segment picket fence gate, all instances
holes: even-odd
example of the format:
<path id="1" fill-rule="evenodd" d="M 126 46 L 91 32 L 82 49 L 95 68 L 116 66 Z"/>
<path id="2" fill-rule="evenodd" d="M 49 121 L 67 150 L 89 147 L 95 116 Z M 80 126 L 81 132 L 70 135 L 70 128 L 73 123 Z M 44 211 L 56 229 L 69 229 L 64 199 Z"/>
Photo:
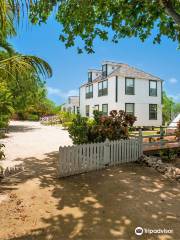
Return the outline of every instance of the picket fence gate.
<path id="1" fill-rule="evenodd" d="M 102 169 L 108 166 L 114 166 L 123 163 L 132 162 L 137 160 L 142 154 L 142 143 L 138 137 L 134 139 L 125 140 L 111 141 L 107 140 L 103 143 L 84 144 L 80 145 L 66 146 L 59 148 L 59 158 L 57 163 L 57 167 L 58 177 L 64 177 L 91 171 L 96 170 Z"/>

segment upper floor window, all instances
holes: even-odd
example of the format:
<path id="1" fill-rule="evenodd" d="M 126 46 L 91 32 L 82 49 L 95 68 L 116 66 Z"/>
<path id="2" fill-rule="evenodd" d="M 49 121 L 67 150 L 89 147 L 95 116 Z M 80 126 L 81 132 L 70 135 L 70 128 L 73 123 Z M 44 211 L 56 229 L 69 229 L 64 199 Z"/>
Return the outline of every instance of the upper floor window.
<path id="1" fill-rule="evenodd" d="M 85 106 L 86 116 L 89 117 L 90 111 L 90 106 L 88 105 Z"/>
<path id="2" fill-rule="evenodd" d="M 126 103 L 125 106 L 125 111 L 127 114 L 134 115 L 134 103 Z"/>
<path id="3" fill-rule="evenodd" d="M 107 64 L 103 64 L 105 65 L 102 65 L 102 75 L 103 77 L 107 77 Z"/>
<path id="4" fill-rule="evenodd" d="M 88 72 L 88 82 L 92 82 L 92 72 Z"/>
<path id="5" fill-rule="evenodd" d="M 132 78 L 125 78 L 125 94 L 130 95 L 134 95 L 135 93 L 135 86 L 134 88 L 135 82 L 134 84 L 135 80 Z"/>
<path id="6" fill-rule="evenodd" d="M 149 119 L 152 120 L 157 120 L 157 104 L 149 104 Z"/>
<path id="7" fill-rule="evenodd" d="M 89 85 L 87 86 L 86 87 L 86 98 L 93 98 L 93 85 Z"/>
<path id="8" fill-rule="evenodd" d="M 98 96 L 104 96 L 108 94 L 108 81 L 106 80 L 104 81 L 102 81 L 98 83 Z"/>
<path id="9" fill-rule="evenodd" d="M 103 115 L 108 115 L 108 104 L 102 104 L 102 111 Z"/>
<path id="10" fill-rule="evenodd" d="M 157 96 L 157 81 L 153 80 L 149 80 L 149 96 Z"/>

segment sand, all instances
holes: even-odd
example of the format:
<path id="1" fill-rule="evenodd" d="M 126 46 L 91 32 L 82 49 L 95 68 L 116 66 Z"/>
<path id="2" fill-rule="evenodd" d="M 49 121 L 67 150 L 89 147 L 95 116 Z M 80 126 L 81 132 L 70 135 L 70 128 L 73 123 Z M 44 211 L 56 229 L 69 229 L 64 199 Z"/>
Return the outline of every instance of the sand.
<path id="1" fill-rule="evenodd" d="M 121 240 L 147 239 L 152 240 L 156 239 L 161 240 L 180 240 L 180 185 L 176 182 L 171 182 L 163 178 L 159 173 L 152 169 L 134 164 L 123 164 L 119 167 L 110 168 L 100 171 L 83 174 L 62 179 L 57 179 L 55 165 L 58 154 L 58 147 L 64 145 L 71 144 L 68 133 L 58 127 L 46 127 L 42 126 L 38 123 L 24 122 L 13 122 L 9 136 L 4 141 L 6 145 L 6 153 L 8 160 L 12 162 L 17 160 L 23 162 L 26 170 L 0 183 L 0 239 L 3 240 L 9 239 L 14 240 L 66 240 L 70 239 L 85 240 L 89 239 L 96 240 L 116 239 Z M 162 228 L 173 230 L 173 234 L 143 234 L 140 238 L 135 235 L 134 230 L 137 226 L 154 229 Z"/>

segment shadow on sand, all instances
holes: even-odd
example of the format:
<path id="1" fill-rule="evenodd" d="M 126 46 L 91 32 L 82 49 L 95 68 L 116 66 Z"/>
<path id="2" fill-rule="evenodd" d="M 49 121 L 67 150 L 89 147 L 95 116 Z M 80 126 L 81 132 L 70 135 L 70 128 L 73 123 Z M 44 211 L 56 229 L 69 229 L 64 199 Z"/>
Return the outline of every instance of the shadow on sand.
<path id="1" fill-rule="evenodd" d="M 55 163 L 58 152 L 47 153 L 45 160 L 40 160 L 36 158 L 28 158 L 23 160 L 25 165 L 25 171 L 15 177 L 10 181 L 3 183 L 1 187 L 1 192 L 5 192 L 10 189 L 16 189 L 19 183 L 22 183 L 34 178 L 38 178 L 40 182 L 40 188 L 44 189 L 51 187 L 51 196 L 57 200 L 56 210 L 57 208 L 57 214 L 50 217 L 41 217 L 41 221 L 47 225 L 45 227 L 33 229 L 29 232 L 18 237 L 9 238 L 15 240 L 53 240 L 82 239 L 104 239 L 134 240 L 138 238 L 134 233 L 135 226 L 139 226 L 147 228 L 165 228 L 174 230 L 174 235 L 166 234 L 167 238 L 162 239 L 180 239 L 180 229 L 179 231 L 180 217 L 179 207 L 180 205 L 180 193 L 178 183 L 169 181 L 164 179 L 156 172 L 152 169 L 139 166 L 135 164 L 125 164 L 115 168 L 106 169 L 101 171 L 88 173 L 62 179 L 56 179 Z M 140 239 L 161 239 L 158 235 L 150 236 L 144 235 Z"/>
<path id="2" fill-rule="evenodd" d="M 41 128 L 36 127 L 32 128 L 34 127 L 30 127 L 23 125 L 10 125 L 8 131 L 11 132 L 17 133 L 20 132 L 24 132 L 33 131 Z"/>

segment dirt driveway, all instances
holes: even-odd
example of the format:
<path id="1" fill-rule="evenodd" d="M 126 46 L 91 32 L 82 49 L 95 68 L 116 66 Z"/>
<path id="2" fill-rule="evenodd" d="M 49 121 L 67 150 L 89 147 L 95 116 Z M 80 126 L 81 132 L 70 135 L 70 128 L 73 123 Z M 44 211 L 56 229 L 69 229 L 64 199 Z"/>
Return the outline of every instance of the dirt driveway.
<path id="1" fill-rule="evenodd" d="M 171 182 L 162 178 L 155 170 L 149 168 L 141 167 L 135 164 L 126 164 L 118 167 L 62 179 L 60 180 L 56 179 L 55 165 L 55 161 L 58 156 L 58 146 L 71 143 L 66 132 L 57 128 L 42 127 L 36 123 L 35 126 L 31 123 L 16 123 L 17 126 L 12 127 L 13 131 L 6 140 L 6 144 L 8 147 L 7 154 L 13 162 L 16 159 L 24 162 L 25 167 L 25 171 L 0 183 L 0 239 L 27 240 L 66 240 L 71 239 L 84 240 L 88 239 L 97 240 L 104 240 L 108 239 L 123 240 L 147 239 L 152 240 L 156 239 L 161 240 L 180 240 L 180 185 L 175 182 Z M 139 237 L 135 235 L 134 230 L 138 226 L 149 229 L 168 229 L 173 230 L 173 234 L 144 234 Z"/>

